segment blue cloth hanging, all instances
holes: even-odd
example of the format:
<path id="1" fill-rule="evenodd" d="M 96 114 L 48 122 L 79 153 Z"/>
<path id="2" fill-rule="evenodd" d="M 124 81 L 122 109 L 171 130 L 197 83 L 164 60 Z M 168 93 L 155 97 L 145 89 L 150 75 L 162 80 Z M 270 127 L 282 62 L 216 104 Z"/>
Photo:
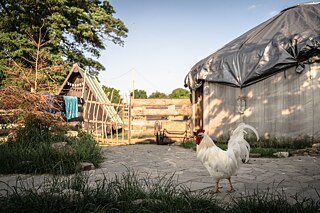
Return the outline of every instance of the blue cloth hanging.
<path id="1" fill-rule="evenodd" d="M 66 116 L 67 120 L 69 120 L 73 118 L 78 117 L 78 101 L 77 97 L 71 96 L 63 96 L 65 105 Z"/>

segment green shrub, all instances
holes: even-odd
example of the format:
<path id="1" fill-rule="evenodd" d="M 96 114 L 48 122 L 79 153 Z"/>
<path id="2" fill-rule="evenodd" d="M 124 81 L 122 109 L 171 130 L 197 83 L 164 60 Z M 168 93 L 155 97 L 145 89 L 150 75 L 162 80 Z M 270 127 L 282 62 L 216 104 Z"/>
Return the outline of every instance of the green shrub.
<path id="1" fill-rule="evenodd" d="M 99 148 L 95 140 L 89 135 L 85 133 L 80 133 L 78 138 L 74 137 L 69 137 L 64 134 L 64 132 L 54 132 L 50 130 L 50 127 L 45 126 L 35 118 L 34 119 L 30 119 L 25 122 L 25 126 L 18 129 L 15 137 L 10 139 L 7 143 L 0 145 L 0 173 L 4 174 L 17 173 L 43 173 L 64 174 L 68 174 L 76 172 L 80 170 L 80 163 L 85 161 L 93 163 L 97 167 L 103 158 Z M 57 142 L 68 142 L 66 143 L 72 147 L 73 152 L 61 152 L 52 148 L 52 144 Z"/>

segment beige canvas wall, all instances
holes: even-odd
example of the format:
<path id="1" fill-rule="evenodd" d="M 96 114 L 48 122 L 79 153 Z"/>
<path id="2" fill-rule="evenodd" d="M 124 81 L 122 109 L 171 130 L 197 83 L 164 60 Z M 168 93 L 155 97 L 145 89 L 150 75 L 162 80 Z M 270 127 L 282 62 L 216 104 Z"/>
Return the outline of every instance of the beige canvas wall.
<path id="1" fill-rule="evenodd" d="M 320 63 L 306 64 L 305 70 L 300 74 L 296 73 L 294 67 L 264 80 L 242 89 L 214 83 L 205 82 L 203 91 L 204 95 L 204 128 L 210 135 L 215 137 L 226 134 L 236 127 L 238 123 L 243 122 L 247 123 L 255 127 L 261 135 L 273 137 L 297 137 L 306 135 L 320 137 Z"/>

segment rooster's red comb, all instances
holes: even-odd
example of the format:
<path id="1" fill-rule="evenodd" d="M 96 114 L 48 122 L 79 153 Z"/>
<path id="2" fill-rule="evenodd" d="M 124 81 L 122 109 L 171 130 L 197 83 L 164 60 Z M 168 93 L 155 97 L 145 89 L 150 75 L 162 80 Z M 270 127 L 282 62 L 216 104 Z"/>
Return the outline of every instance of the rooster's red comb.
<path id="1" fill-rule="evenodd" d="M 206 131 L 203 129 L 198 129 L 196 133 L 196 135 L 197 137 L 199 133 L 204 133 Z"/>

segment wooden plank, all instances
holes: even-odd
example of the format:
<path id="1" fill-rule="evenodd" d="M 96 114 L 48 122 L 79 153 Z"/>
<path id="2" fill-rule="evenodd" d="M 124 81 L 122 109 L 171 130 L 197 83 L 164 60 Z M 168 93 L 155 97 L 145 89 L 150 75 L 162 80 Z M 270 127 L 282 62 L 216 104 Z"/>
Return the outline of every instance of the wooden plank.
<path id="1" fill-rule="evenodd" d="M 161 110 L 157 109 L 147 109 L 140 107 L 134 107 L 133 109 L 132 107 L 132 112 L 133 116 L 144 116 L 149 115 L 166 116 L 182 116 L 187 115 L 185 116 L 191 115 L 191 108 L 187 109 L 174 109 L 176 110 L 164 109 Z"/>
<path id="2" fill-rule="evenodd" d="M 115 103 L 102 103 L 97 101 L 89 100 L 85 102 L 88 102 L 86 103 L 99 104 L 103 106 L 112 106 L 116 107 L 119 105 Z"/>
<path id="3" fill-rule="evenodd" d="M 99 111 L 98 110 L 100 109 L 99 104 L 99 102 L 94 104 L 93 113 L 93 119 L 95 122 L 94 121 L 95 125 L 95 133 L 98 134 L 97 128 L 98 129 L 97 125 L 98 119 L 97 121 L 98 117 L 98 113 Z M 97 103 L 98 105 L 97 110 L 96 107 Z"/>
<path id="4" fill-rule="evenodd" d="M 103 122 L 102 125 L 102 138 L 104 139 L 106 136 L 105 131 L 107 127 L 105 126 L 105 122 Z M 102 110 L 102 114 L 101 121 L 103 121 L 105 117 L 105 110 Z"/>
<path id="5" fill-rule="evenodd" d="M 124 112 L 125 106 L 124 108 L 124 103 L 122 103 L 121 114 L 121 118 L 123 122 L 121 132 L 122 130 L 122 135 L 121 133 L 122 139 L 122 143 L 124 140 L 124 131 L 125 127 L 124 116 Z"/>
<path id="6" fill-rule="evenodd" d="M 90 117 L 91 109 L 92 104 L 90 102 L 87 106 L 88 110 L 87 109 L 88 113 L 87 111 L 88 118 L 87 116 L 88 129 L 87 129 L 90 134 L 90 119 L 91 115 Z M 91 95 L 88 95 L 88 99 L 90 96 L 90 100 L 92 100 L 93 96 L 93 92 L 92 94 L 91 90 L 89 90 L 89 94 Z"/>
<path id="7" fill-rule="evenodd" d="M 178 105 L 189 105 L 191 108 L 191 103 L 189 99 L 134 99 L 132 102 L 133 109 L 134 108 L 138 106 L 161 106 Z"/>

